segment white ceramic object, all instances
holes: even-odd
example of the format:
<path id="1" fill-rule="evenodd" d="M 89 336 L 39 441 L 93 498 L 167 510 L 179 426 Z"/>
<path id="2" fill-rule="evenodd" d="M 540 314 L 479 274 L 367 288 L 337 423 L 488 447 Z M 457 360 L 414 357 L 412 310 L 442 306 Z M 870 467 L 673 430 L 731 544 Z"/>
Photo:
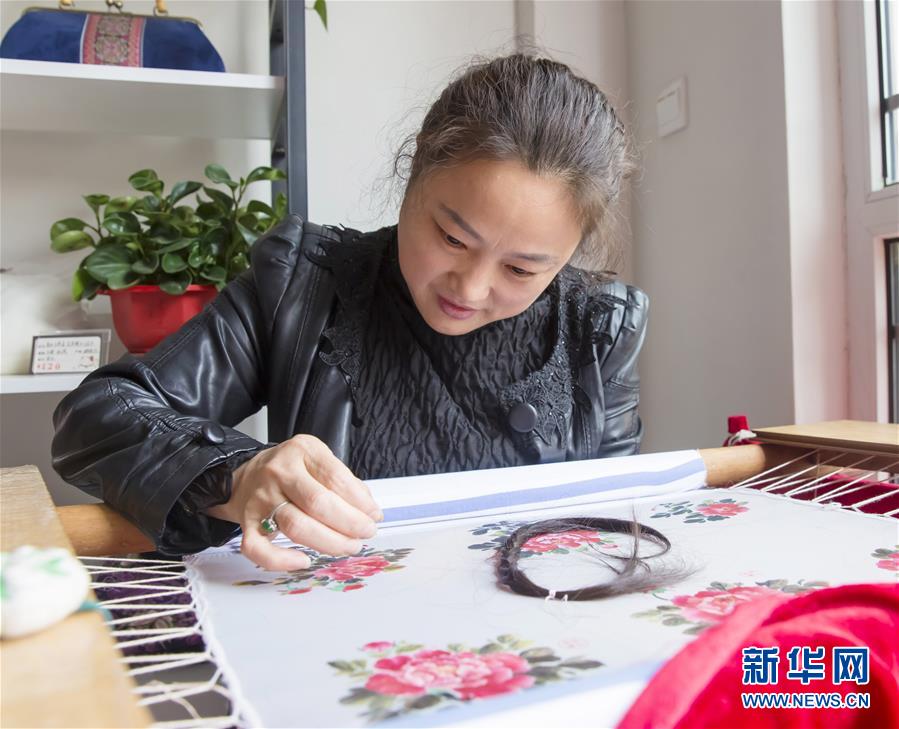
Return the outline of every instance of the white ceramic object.
<path id="1" fill-rule="evenodd" d="M 40 549 L 30 546 L 22 546 L 11 552 L 0 553 L 0 635 L 3 639 L 19 637 L 38 631 L 61 620 L 79 608 L 89 594 L 90 578 L 88 572 L 77 558 L 63 548 Z"/>

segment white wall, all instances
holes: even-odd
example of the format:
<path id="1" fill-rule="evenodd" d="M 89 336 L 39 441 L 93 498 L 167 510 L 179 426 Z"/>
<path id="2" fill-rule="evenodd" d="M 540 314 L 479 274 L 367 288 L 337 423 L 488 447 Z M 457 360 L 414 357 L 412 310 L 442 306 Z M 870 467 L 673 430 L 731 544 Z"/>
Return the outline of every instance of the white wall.
<path id="1" fill-rule="evenodd" d="M 833 2 L 784 2 L 782 8 L 790 230 L 790 273 L 793 350 L 794 422 L 798 424 L 846 418 L 849 402 L 846 276 L 845 199 L 836 7 Z"/>
<path id="2" fill-rule="evenodd" d="M 310 219 L 322 223 L 341 223 L 364 231 L 397 222 L 399 199 L 390 199 L 389 186 L 379 184 L 391 172 L 394 154 L 402 138 L 419 127 L 427 108 L 453 74 L 473 53 L 513 52 L 514 8 L 511 0 L 408 2 L 352 1 L 328 2 L 328 32 L 315 15 L 307 14 L 307 110 Z"/>
<path id="3" fill-rule="evenodd" d="M 626 1 L 628 64 L 634 131 L 645 146 L 643 175 L 634 188 L 633 217 L 636 282 L 650 294 L 649 330 L 641 363 L 641 412 L 646 428 L 644 452 L 721 445 L 728 414 L 745 412 L 756 427 L 793 422 L 794 400 L 790 267 L 790 238 L 781 9 L 779 2 L 664 2 Z M 682 75 L 687 77 L 689 126 L 670 136 L 659 139 L 655 127 L 655 98 L 667 85 Z"/>

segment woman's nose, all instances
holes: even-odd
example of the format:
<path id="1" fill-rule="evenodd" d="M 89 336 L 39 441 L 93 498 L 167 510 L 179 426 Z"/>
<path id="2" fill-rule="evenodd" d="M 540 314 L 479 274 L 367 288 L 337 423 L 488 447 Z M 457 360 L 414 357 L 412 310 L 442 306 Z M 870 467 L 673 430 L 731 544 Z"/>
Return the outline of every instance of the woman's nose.
<path id="1" fill-rule="evenodd" d="M 472 266 L 464 270 L 456 272 L 454 292 L 460 301 L 456 302 L 466 306 L 476 306 L 488 300 L 491 288 L 491 276 L 487 266 Z"/>

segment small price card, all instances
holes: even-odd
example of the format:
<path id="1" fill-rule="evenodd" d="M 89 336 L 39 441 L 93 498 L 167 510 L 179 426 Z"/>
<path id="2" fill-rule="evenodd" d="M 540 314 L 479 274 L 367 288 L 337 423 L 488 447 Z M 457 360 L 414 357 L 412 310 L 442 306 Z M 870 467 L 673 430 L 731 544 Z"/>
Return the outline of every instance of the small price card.
<path id="1" fill-rule="evenodd" d="M 106 359 L 110 334 L 108 330 L 85 330 L 87 331 L 70 332 L 33 336 L 31 367 L 31 374 L 57 374 L 90 372 L 104 364 Z"/>

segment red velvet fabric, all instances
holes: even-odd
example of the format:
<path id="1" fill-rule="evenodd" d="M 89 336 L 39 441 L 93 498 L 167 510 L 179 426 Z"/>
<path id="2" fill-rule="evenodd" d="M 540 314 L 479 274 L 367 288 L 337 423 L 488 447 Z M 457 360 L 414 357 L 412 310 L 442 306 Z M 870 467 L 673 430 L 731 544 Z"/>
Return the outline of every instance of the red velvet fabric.
<path id="1" fill-rule="evenodd" d="M 814 591 L 800 596 L 771 596 L 742 605 L 727 620 L 710 629 L 678 653 L 655 676 L 619 724 L 617 729 L 672 729 L 708 727 L 763 729 L 767 727 L 831 728 L 866 727 L 899 727 L 899 584 L 859 584 Z M 870 709 L 743 708 L 740 694 L 771 692 L 870 693 Z M 844 682 L 833 685 L 831 652 L 834 646 L 870 646 L 869 683 L 862 685 Z M 776 684 L 759 686 L 743 685 L 742 648 L 779 646 L 780 661 Z M 789 650 L 794 646 L 825 647 L 825 677 L 806 684 L 787 678 Z"/>

